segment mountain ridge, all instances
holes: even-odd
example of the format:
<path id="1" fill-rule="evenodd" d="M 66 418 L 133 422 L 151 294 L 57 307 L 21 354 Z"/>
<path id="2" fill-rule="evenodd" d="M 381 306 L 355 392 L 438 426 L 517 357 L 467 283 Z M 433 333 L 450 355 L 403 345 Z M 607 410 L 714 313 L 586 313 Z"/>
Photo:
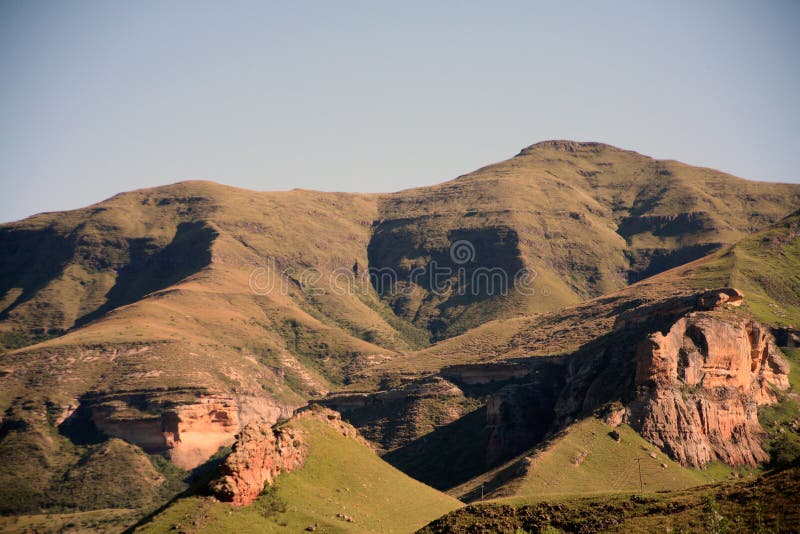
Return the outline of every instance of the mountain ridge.
<path id="1" fill-rule="evenodd" d="M 400 448 L 480 409 L 506 380 L 519 380 L 516 360 L 542 356 L 572 358 L 606 332 L 623 312 L 647 313 L 649 303 L 710 287 L 744 284 L 747 311 L 775 325 L 778 311 L 794 317 L 793 288 L 793 217 L 800 202 L 800 185 L 751 182 L 714 171 L 648 157 L 602 144 L 553 141 L 527 146 L 519 155 L 437 185 L 383 194 L 328 193 L 303 190 L 256 192 L 201 180 L 126 192 L 82 209 L 40 215 L 0 226 L 0 406 L 0 457 L 11 459 L 0 476 L 8 511 L 28 511 L 72 502 L 59 493 L 61 477 L 75 473 L 79 462 L 93 462 L 110 438 L 131 443 L 131 449 L 113 448 L 114 455 L 161 455 L 191 469 L 213 456 L 215 447 L 231 445 L 237 430 L 252 421 L 274 422 L 328 393 L 361 389 L 398 403 L 364 418 L 374 441 Z M 476 370 L 451 367 L 502 361 L 514 364 L 495 371 L 502 378 L 495 384 L 453 384 Z M 483 269 L 506 273 L 505 292 L 465 277 Z M 434 266 L 452 269 L 444 292 L 412 272 L 432 273 Z M 515 273 L 531 274 L 533 293 L 521 291 Z M 771 268 L 769 284 L 753 269 L 753 262 Z M 373 272 L 394 272 L 394 281 L 384 286 Z M 454 243 L 468 243 L 466 262 L 455 252 Z M 782 253 L 763 258 L 767 241 Z M 329 281 L 335 279 L 348 286 L 342 294 Z M 471 432 L 474 416 L 456 430 Z M 517 382 L 514 395 L 527 395 Z M 430 378 L 450 366 L 444 377 Z"/>

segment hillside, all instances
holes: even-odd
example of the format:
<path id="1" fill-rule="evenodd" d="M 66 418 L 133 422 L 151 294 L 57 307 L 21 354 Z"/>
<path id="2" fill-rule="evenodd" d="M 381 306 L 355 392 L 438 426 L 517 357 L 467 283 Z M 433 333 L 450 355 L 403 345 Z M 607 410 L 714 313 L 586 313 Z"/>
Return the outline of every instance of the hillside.
<path id="1" fill-rule="evenodd" d="M 436 517 L 460 507 L 461 503 L 410 478 L 387 464 L 365 445 L 352 438 L 343 436 L 323 421 L 313 418 L 298 418 L 287 423 L 291 429 L 298 431 L 308 446 L 309 454 L 302 467 L 279 476 L 271 487 L 250 506 L 236 507 L 207 497 L 197 496 L 180 498 L 135 531 L 140 532 L 171 532 L 182 529 L 200 533 L 243 531 L 273 532 L 302 531 L 313 524 L 320 532 L 412 532 Z"/>
<path id="2" fill-rule="evenodd" d="M 746 181 L 719 172 L 651 158 L 602 144 L 549 141 L 530 146 L 515 157 L 439 185 L 384 195 L 360 195 L 296 190 L 283 193 L 258 193 L 205 182 L 188 182 L 152 189 L 123 193 L 99 204 L 70 212 L 43 214 L 0 227 L 0 250 L 6 259 L 0 268 L 0 328 L 8 348 L 62 334 L 147 295 L 204 273 L 202 284 L 225 293 L 242 286 L 239 278 L 258 268 L 288 269 L 291 303 L 356 337 L 366 337 L 382 346 L 404 349 L 429 337 L 447 337 L 498 316 L 551 310 L 624 287 L 631 282 L 703 256 L 776 221 L 800 205 L 800 186 Z M 494 296 L 486 285 L 463 283 L 465 295 L 432 291 L 427 278 L 432 260 L 455 271 L 465 267 L 468 281 L 477 267 L 503 268 L 511 278 L 522 268 L 535 272 L 537 294 Z M 372 280 L 394 313 L 373 301 L 368 279 L 360 300 L 324 290 L 330 273 L 338 269 L 350 275 L 355 264 L 364 269 L 393 269 L 402 291 L 382 287 L 389 282 L 378 276 Z M 470 242 L 469 257 L 452 259 L 449 246 L 462 239 Z"/>
<path id="3" fill-rule="evenodd" d="M 766 228 L 714 253 L 631 285 L 623 289 L 550 313 L 523 315 L 513 318 L 490 321 L 463 334 L 373 367 L 369 371 L 370 375 L 413 375 L 434 372 L 451 365 L 507 360 L 521 357 L 558 355 L 573 352 L 582 346 L 613 331 L 616 318 L 624 313 L 630 316 L 645 312 L 659 303 L 709 288 L 729 285 L 741 288 L 746 295 L 742 310 L 764 323 L 779 326 L 795 326 L 800 325 L 800 228 L 800 212 L 795 212 Z M 372 380 L 365 376 L 365 384 Z"/>
<path id="4" fill-rule="evenodd" d="M 479 266 L 497 267 L 513 274 L 524 268 L 536 273 L 533 295 L 511 294 L 510 298 L 496 298 L 478 283 L 465 285 L 469 300 L 456 292 L 438 291 L 424 283 L 414 283 L 401 294 L 387 300 L 398 315 L 430 330 L 435 339 L 446 338 L 493 318 L 553 310 L 623 288 L 630 283 L 704 256 L 778 220 L 800 205 L 798 186 L 749 182 L 713 170 L 697 168 L 672 161 L 661 161 L 603 144 L 548 141 L 529 146 L 512 159 L 489 166 L 440 185 L 382 196 L 379 207 L 380 215 L 369 248 L 370 267 L 395 269 L 403 286 L 415 268 L 429 272 L 431 260 L 455 270 L 464 266 L 468 281 Z M 460 265 L 448 256 L 449 245 L 464 239 L 472 244 L 468 261 Z"/>
<path id="5" fill-rule="evenodd" d="M 723 322 L 755 319 L 782 328 L 800 323 L 794 302 L 798 294 L 797 275 L 800 270 L 800 258 L 797 254 L 798 217 L 796 213 L 765 230 L 717 253 L 658 275 L 621 290 L 554 313 L 492 321 L 461 335 L 370 369 L 361 383 L 362 390 L 388 383 L 389 376 L 420 384 L 437 376 L 460 388 L 461 401 L 470 400 L 472 409 L 452 414 L 431 432 L 423 426 L 406 429 L 405 439 L 385 456 L 391 463 L 438 488 L 461 494 L 460 486 L 530 447 L 575 417 L 585 417 L 607 401 L 631 402 L 634 392 L 634 349 L 654 330 L 668 327 L 670 318 L 690 311 L 699 289 L 732 283 L 747 290 L 740 308 L 717 315 Z M 779 395 L 779 424 L 768 423 L 767 447 L 797 452 L 796 398 L 797 348 L 787 344 L 781 349 L 791 364 L 789 378 L 795 389 L 786 396 Z M 345 415 L 378 442 L 384 442 L 368 414 L 378 412 L 365 401 L 363 409 L 348 405 L 346 392 L 331 396 L 331 405 L 341 406 Z M 409 414 L 420 415 L 420 403 L 405 408 L 394 405 L 393 421 L 406 421 Z M 391 390 L 367 394 L 378 400 L 392 395 Z M 598 485 L 618 471 L 598 472 Z M 771 408 L 762 408 L 759 413 L 777 413 Z M 446 460 L 454 454 L 458 460 L 454 465 Z M 378 419 L 382 426 L 392 427 L 384 419 Z M 469 448 L 456 445 L 469 442 Z M 454 395 L 451 406 L 460 398 Z"/>
<path id="6" fill-rule="evenodd" d="M 796 466 L 783 470 L 769 473 L 753 480 L 721 483 L 673 493 L 642 495 L 625 495 L 551 500 L 527 504 L 498 502 L 469 506 L 451 513 L 433 522 L 419 532 L 428 534 L 495 532 L 606 532 L 647 533 L 663 529 L 692 533 L 719 532 L 794 532 L 800 519 L 795 497 L 800 483 L 800 470 Z"/>
<path id="7" fill-rule="evenodd" d="M 458 487 L 449 491 L 468 503 L 479 499 L 482 486 L 485 499 L 513 498 L 518 502 L 556 498 L 560 496 L 618 493 L 650 493 L 675 491 L 723 480 L 733 476 L 735 471 L 722 464 L 716 464 L 706 470 L 697 470 L 681 466 L 644 439 L 627 425 L 611 426 L 596 418 L 587 418 L 576 423 L 531 451 Z M 612 436 L 612 432 L 619 434 L 619 442 Z M 641 463 L 641 481 L 638 475 Z"/>
<path id="8" fill-rule="evenodd" d="M 602 144 L 553 141 L 532 145 L 513 158 L 436 186 L 378 195 L 302 191 L 259 193 L 206 182 L 188 182 L 124 193 L 92 206 L 63 213 L 46 213 L 0 227 L 0 408 L 0 489 L 3 514 L 52 510 L 77 515 L 102 506 L 145 513 L 185 486 L 184 479 L 233 442 L 237 432 L 252 421 L 275 422 L 330 392 L 362 395 L 357 402 L 376 394 L 395 399 L 389 408 L 361 411 L 357 425 L 380 447 L 438 459 L 449 454 L 446 448 L 432 454 L 422 438 L 436 432 L 445 444 L 484 427 L 481 417 L 498 417 L 484 406 L 502 386 L 527 384 L 533 356 L 585 357 L 594 342 L 609 345 L 618 315 L 645 312 L 656 303 L 693 294 L 700 288 L 741 284 L 746 294 L 745 311 L 768 323 L 797 324 L 796 217 L 770 227 L 800 204 L 799 185 L 750 182 L 715 171 L 651 158 Z M 113 476 L 133 475 L 142 488 L 142 499 L 131 505 L 127 496 L 111 493 L 98 500 L 86 488 L 70 492 L 85 471 L 103 473 L 105 461 L 122 467 Z M 542 439 L 552 421 L 524 418 L 535 430 L 494 449 L 491 458 L 465 461 L 456 482 L 460 484 Z M 467 383 L 485 370 L 456 368 L 465 364 L 511 362 L 524 370 L 489 370 L 506 377 L 491 384 Z M 546 407 L 564 384 L 561 360 L 547 360 L 543 375 L 552 379 L 541 402 Z M 507 274 L 507 293 L 474 276 L 481 269 Z M 442 288 L 433 287 L 426 278 L 438 266 L 452 269 Z M 592 381 L 628 379 L 632 373 L 594 372 Z M 452 474 L 442 473 L 437 487 L 448 487 Z M 481 440 L 469 454 L 484 456 Z"/>

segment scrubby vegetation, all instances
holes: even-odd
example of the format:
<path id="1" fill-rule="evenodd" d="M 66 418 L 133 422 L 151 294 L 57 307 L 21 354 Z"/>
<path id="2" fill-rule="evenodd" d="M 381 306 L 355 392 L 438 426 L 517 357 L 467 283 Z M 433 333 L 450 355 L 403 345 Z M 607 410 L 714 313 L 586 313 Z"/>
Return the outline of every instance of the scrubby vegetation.
<path id="1" fill-rule="evenodd" d="M 673 532 L 710 533 L 794 532 L 800 520 L 800 510 L 797 506 L 796 495 L 800 488 L 800 469 L 796 466 L 780 471 L 772 472 L 746 482 L 732 482 L 671 493 L 612 495 L 588 498 L 568 498 L 528 504 L 505 504 L 498 502 L 471 505 L 451 513 L 433 522 L 419 532 L 425 533 L 544 532 L 605 532 L 646 533 L 665 530 Z"/>

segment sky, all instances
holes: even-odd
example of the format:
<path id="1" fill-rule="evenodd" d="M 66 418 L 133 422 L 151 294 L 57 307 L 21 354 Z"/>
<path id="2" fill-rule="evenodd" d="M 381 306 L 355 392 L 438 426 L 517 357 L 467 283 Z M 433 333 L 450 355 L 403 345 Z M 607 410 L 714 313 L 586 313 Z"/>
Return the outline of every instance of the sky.
<path id="1" fill-rule="evenodd" d="M 438 183 L 516 154 L 521 148 L 545 139 L 600 141 L 653 156 L 716 168 L 748 179 L 800 182 L 800 1 L 559 2 L 467 1 L 378 2 L 322 1 L 56 1 L 0 0 L 0 221 L 16 220 L 39 212 L 80 208 L 123 191 L 195 178 L 258 190 L 315 189 L 330 191 L 382 192 Z"/>

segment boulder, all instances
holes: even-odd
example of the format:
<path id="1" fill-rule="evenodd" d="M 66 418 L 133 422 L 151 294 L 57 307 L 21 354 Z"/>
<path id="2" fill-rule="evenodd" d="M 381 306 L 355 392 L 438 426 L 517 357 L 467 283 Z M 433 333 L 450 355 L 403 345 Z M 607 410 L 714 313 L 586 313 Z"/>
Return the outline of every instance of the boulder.
<path id="1" fill-rule="evenodd" d="M 701 310 L 711 310 L 725 305 L 730 306 L 737 307 L 741 305 L 745 296 L 739 289 L 729 287 L 713 290 L 707 291 L 699 296 L 697 304 L 697 308 Z"/>

